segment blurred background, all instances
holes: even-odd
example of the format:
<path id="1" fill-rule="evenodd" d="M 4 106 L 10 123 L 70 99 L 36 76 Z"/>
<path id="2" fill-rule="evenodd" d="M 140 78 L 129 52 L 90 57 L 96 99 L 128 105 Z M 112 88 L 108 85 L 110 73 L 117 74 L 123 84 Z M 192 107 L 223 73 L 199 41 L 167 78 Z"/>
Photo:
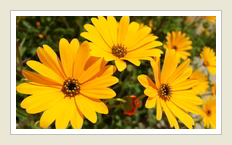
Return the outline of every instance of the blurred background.
<path id="1" fill-rule="evenodd" d="M 41 17 L 37 16 L 31 16 L 29 17 L 26 16 L 22 17 L 17 17 L 16 34 L 16 45 L 17 43 L 16 52 L 16 79 L 17 85 L 26 81 L 22 74 L 22 70 L 31 70 L 25 63 L 29 60 L 35 60 L 39 61 L 38 57 L 36 54 L 36 48 L 45 44 L 49 45 L 59 55 L 59 41 L 61 38 L 65 38 L 70 41 L 74 38 L 77 38 L 81 43 L 86 39 L 80 37 L 80 33 L 85 31 L 83 25 L 90 23 L 92 17 L 88 16 L 83 17 L 79 16 L 75 17 L 51 16 L 45 16 Z M 192 67 L 196 68 L 200 62 L 200 53 L 204 46 L 211 47 L 216 53 L 216 25 L 203 17 L 161 17 L 163 16 L 150 17 L 144 16 L 140 17 L 130 16 L 130 21 L 136 21 L 142 25 L 146 25 L 152 28 L 152 33 L 160 38 L 157 39 L 164 44 L 166 43 L 166 36 L 168 32 L 179 30 L 187 35 L 192 42 L 193 49 L 189 51 L 192 54 L 190 58 Z M 82 128 L 87 129 L 146 129 L 153 128 L 162 129 L 169 128 L 169 124 L 164 113 L 161 121 L 156 120 L 156 108 L 148 109 L 144 107 L 146 97 L 141 100 L 142 104 L 140 108 L 138 108 L 136 114 L 130 116 L 125 114 L 122 108 L 109 108 L 109 115 L 98 114 L 98 119 L 96 124 L 93 124 L 86 119 Z M 137 76 L 141 74 L 146 74 L 152 78 L 152 69 L 149 61 L 141 61 L 141 65 L 137 67 L 128 62 L 128 67 L 121 73 L 117 71 L 114 75 L 120 79 L 120 83 L 110 87 L 115 90 L 118 98 L 134 95 L 137 97 L 143 95 L 144 88 L 137 80 Z M 35 129 L 39 128 L 39 122 L 41 114 L 29 114 L 19 106 L 21 102 L 28 95 L 21 94 L 17 92 L 16 101 L 16 118 L 17 128 L 22 129 Z M 195 127 L 198 128 L 205 128 L 199 116 L 193 116 L 197 123 Z M 215 81 L 216 76 L 209 75 L 209 84 Z M 161 65 L 162 66 L 164 55 L 161 55 Z M 180 124 L 180 128 L 186 128 L 181 122 Z M 111 105 L 115 105 L 119 102 L 111 102 Z M 55 128 L 54 122 L 49 128 Z M 116 17 L 117 21 L 119 21 L 121 17 Z M 213 90 L 209 85 L 209 91 Z M 164 50 L 162 45 L 159 49 Z M 201 68 L 203 72 L 205 68 Z"/>

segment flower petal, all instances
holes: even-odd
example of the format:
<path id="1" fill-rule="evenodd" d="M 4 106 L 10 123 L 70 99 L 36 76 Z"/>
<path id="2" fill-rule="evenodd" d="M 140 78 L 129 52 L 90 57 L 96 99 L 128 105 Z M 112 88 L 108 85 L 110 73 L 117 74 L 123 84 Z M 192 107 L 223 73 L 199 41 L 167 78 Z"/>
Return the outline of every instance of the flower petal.
<path id="1" fill-rule="evenodd" d="M 157 105 L 156 114 L 156 118 L 157 120 L 161 120 L 162 116 L 162 112 L 161 103 L 161 99 L 159 98 L 157 98 Z"/>
<path id="2" fill-rule="evenodd" d="M 152 80 L 146 75 L 139 75 L 137 78 L 141 85 L 142 85 L 146 88 L 148 88 L 150 86 L 154 88 L 156 88 L 156 87 Z"/>
<path id="3" fill-rule="evenodd" d="M 89 90 L 95 88 L 103 88 L 111 86 L 115 84 L 119 81 L 118 78 L 117 78 L 113 76 L 102 76 L 104 77 L 100 77 L 93 80 L 89 81 L 85 83 L 81 86 L 81 90 Z"/>
<path id="4" fill-rule="evenodd" d="M 90 99 L 88 99 L 82 95 L 79 95 L 75 97 L 76 102 L 77 106 L 86 118 L 92 122 L 92 123 L 96 123 L 97 119 L 97 116 L 95 111 L 89 100 Z"/>
<path id="5" fill-rule="evenodd" d="M 187 69 L 176 79 L 177 80 L 171 83 L 169 84 L 173 86 L 180 84 L 184 81 L 186 80 L 191 76 L 192 72 L 192 68 L 191 67 L 187 67 L 189 68 L 185 68 Z"/>
<path id="6" fill-rule="evenodd" d="M 56 82 L 62 85 L 63 83 L 63 79 L 60 78 L 57 74 L 47 67 L 39 62 L 32 60 L 28 61 L 27 60 L 27 65 L 34 70 L 44 76 L 51 79 Z"/>
<path id="7" fill-rule="evenodd" d="M 166 103 L 170 110 L 172 110 L 173 114 L 181 120 L 179 121 L 181 121 L 190 129 L 192 129 L 192 125 L 194 125 L 192 117 L 190 116 L 179 108 L 174 104 L 170 101 L 167 101 Z"/>
<path id="8" fill-rule="evenodd" d="M 80 83 L 83 83 L 89 80 L 90 79 L 99 72 L 101 67 L 102 59 L 97 60 L 94 64 L 92 64 L 86 71 L 82 71 L 82 73 L 81 73 L 79 78 L 78 78 Z"/>
<path id="9" fill-rule="evenodd" d="M 26 100 L 25 98 L 21 104 L 21 107 L 26 108 L 27 113 L 32 114 L 38 113 L 43 111 L 53 106 L 57 103 L 62 99 L 64 98 L 64 94 L 60 92 L 54 92 L 56 93 L 51 93 L 40 95 L 42 94 L 36 94 L 26 98 Z"/>
<path id="10" fill-rule="evenodd" d="M 78 40 L 79 39 L 74 38 L 76 39 L 72 39 L 72 41 L 70 43 L 70 50 L 72 55 L 73 53 L 73 60 L 74 58 L 73 62 L 75 60 L 76 54 L 80 46 L 80 44 Z"/>
<path id="11" fill-rule="evenodd" d="M 152 98 L 158 95 L 157 90 L 152 87 L 149 86 L 149 87 L 144 90 L 144 94 L 150 97 L 151 98 Z"/>
<path id="12" fill-rule="evenodd" d="M 196 105 L 202 105 L 203 103 L 204 102 L 200 99 L 202 98 L 196 97 L 195 93 L 191 90 L 186 90 L 184 91 L 179 91 L 173 92 L 172 97 L 173 98 L 185 101 L 188 101 Z"/>
<path id="13" fill-rule="evenodd" d="M 120 21 L 119 25 L 118 36 L 118 43 L 120 44 L 124 44 L 125 38 L 127 34 L 128 30 L 129 23 L 130 19 L 129 21 L 129 16 L 123 16 Z"/>
<path id="14" fill-rule="evenodd" d="M 113 16 L 109 16 L 107 17 L 108 23 L 108 24 L 111 36 L 112 40 L 115 46 L 116 45 L 118 44 L 117 37 L 118 30 L 117 26 L 117 22 L 115 18 Z"/>
<path id="15" fill-rule="evenodd" d="M 115 62 L 117 69 L 121 72 L 125 69 L 127 65 L 126 64 L 123 60 L 117 59 Z"/>
<path id="16" fill-rule="evenodd" d="M 152 97 L 154 98 L 148 98 L 145 105 L 146 108 L 152 108 L 156 106 L 157 97 Z"/>
<path id="17" fill-rule="evenodd" d="M 60 84 L 48 78 L 36 73 L 28 71 L 29 70 L 23 70 L 23 72 L 22 72 L 24 76 L 24 77 L 33 82 L 46 85 L 56 85 L 60 86 Z"/>
<path id="18" fill-rule="evenodd" d="M 175 91 L 177 91 L 189 89 L 196 85 L 198 82 L 198 80 L 197 80 L 190 79 L 186 80 L 183 82 L 174 86 L 172 86 L 172 90 Z"/>
<path id="19" fill-rule="evenodd" d="M 72 127 L 75 129 L 81 129 L 83 125 L 84 116 L 83 115 L 80 111 L 78 107 L 77 106 L 77 105 L 74 106 L 73 104 L 72 109 L 72 113 L 70 121 L 71 120 Z M 74 100 L 75 102 L 75 99 Z M 76 105 L 76 102 L 75 103 Z"/>
<path id="20" fill-rule="evenodd" d="M 44 49 L 39 47 L 36 51 L 37 51 L 37 54 L 40 59 L 41 62 L 54 72 L 59 75 L 60 78 L 65 79 L 66 76 L 65 75 L 61 65 L 60 66 L 60 61 L 56 54 L 49 46 L 45 45 L 44 44 Z"/>
<path id="21" fill-rule="evenodd" d="M 45 128 L 46 128 L 54 122 L 59 112 L 60 112 L 63 105 L 65 101 L 65 99 L 61 99 L 57 104 L 48 109 L 49 110 L 44 111 L 43 115 L 41 116 L 40 123 L 40 127 Z"/>
<path id="22" fill-rule="evenodd" d="M 61 108 L 59 113 L 58 114 L 56 118 L 56 124 L 55 122 L 56 128 L 57 129 L 66 129 L 69 123 L 70 117 L 71 106 L 72 106 L 76 105 L 74 103 L 74 98 L 70 98 L 72 99 L 66 97 L 64 100 L 64 103 Z"/>
<path id="23" fill-rule="evenodd" d="M 45 93 L 43 94 L 47 93 L 56 92 L 60 92 L 61 88 L 50 87 L 41 85 L 38 84 L 38 85 L 34 83 L 23 83 L 19 85 L 16 88 L 17 91 L 24 94 L 38 94 Z"/>
<path id="24" fill-rule="evenodd" d="M 73 76 L 74 78 L 78 78 L 84 69 L 86 63 L 89 57 L 89 53 L 90 51 L 89 49 L 88 42 L 86 41 L 82 43 L 78 51 L 77 51 L 74 63 L 73 70 Z"/>
<path id="25" fill-rule="evenodd" d="M 74 59 L 73 56 L 70 46 L 69 42 L 65 39 L 63 37 L 60 41 L 59 46 L 60 52 L 60 56 L 61 60 L 65 73 L 67 77 L 72 77 L 72 71 Z"/>
<path id="26" fill-rule="evenodd" d="M 134 39 L 132 39 L 138 31 L 139 29 L 139 24 L 135 22 L 131 22 L 128 27 L 128 32 L 125 38 L 124 42 L 125 46 L 129 46 L 127 45 Z"/>
<path id="27" fill-rule="evenodd" d="M 98 88 L 94 89 L 94 88 L 91 90 L 82 90 L 82 88 L 80 92 L 82 92 L 80 93 L 91 98 L 102 99 L 107 99 L 112 98 L 116 96 L 116 94 L 112 89 L 108 88 Z"/>

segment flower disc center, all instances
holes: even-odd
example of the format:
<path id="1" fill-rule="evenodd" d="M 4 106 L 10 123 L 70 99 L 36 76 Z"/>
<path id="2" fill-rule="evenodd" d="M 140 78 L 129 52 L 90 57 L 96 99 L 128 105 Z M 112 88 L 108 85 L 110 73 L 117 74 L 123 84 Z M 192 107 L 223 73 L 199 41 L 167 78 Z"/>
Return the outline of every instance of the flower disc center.
<path id="1" fill-rule="evenodd" d="M 172 46 L 172 49 L 177 50 L 177 46 Z"/>
<path id="2" fill-rule="evenodd" d="M 172 90 L 171 86 L 170 86 L 167 84 L 162 84 L 160 90 L 159 88 L 158 94 L 160 98 L 166 101 L 166 100 L 170 100 L 170 99 L 172 95 Z"/>
<path id="3" fill-rule="evenodd" d="M 117 57 L 119 58 L 124 57 L 127 53 L 127 47 L 126 49 L 123 45 L 119 45 L 115 46 L 115 44 L 112 48 L 112 54 Z"/>
<path id="4" fill-rule="evenodd" d="M 65 94 L 65 96 L 69 97 L 73 97 L 78 94 L 80 93 L 80 84 L 78 80 L 73 78 L 69 78 L 65 80 L 61 91 Z"/>
<path id="5" fill-rule="evenodd" d="M 208 110 L 207 113 L 208 117 L 209 116 L 212 114 L 211 110 Z"/>

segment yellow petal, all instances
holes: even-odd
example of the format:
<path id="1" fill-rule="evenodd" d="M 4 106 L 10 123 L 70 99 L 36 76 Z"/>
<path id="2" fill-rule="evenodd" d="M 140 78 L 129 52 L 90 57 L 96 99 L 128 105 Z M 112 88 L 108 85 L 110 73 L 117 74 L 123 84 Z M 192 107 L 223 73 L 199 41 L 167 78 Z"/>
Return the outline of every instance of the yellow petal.
<path id="1" fill-rule="evenodd" d="M 172 97 L 178 99 L 188 101 L 196 105 L 200 105 L 204 103 L 203 102 L 201 99 L 202 98 L 196 97 L 195 93 L 191 90 L 184 90 L 186 91 L 181 91 L 173 92 Z"/>
<path id="2" fill-rule="evenodd" d="M 80 92 L 82 92 L 80 93 L 91 98 L 102 99 L 107 99 L 112 98 L 116 96 L 116 94 L 112 89 L 108 88 L 98 88 L 94 89 L 94 88 L 91 90 L 82 90 L 82 88 Z"/>
<path id="3" fill-rule="evenodd" d="M 93 107 L 92 105 L 91 107 L 91 103 L 89 103 L 90 101 L 85 97 L 81 95 L 79 95 L 75 97 L 76 102 L 77 106 L 86 118 L 92 122 L 92 123 L 96 123 L 97 119 L 97 116 L 95 111 Z"/>
<path id="4" fill-rule="evenodd" d="M 179 126 L 177 121 L 175 117 L 168 107 L 167 106 L 165 102 L 163 101 L 165 100 L 161 100 L 161 104 L 167 117 L 171 127 L 173 127 L 173 126 L 177 129 L 179 129 Z"/>
<path id="5" fill-rule="evenodd" d="M 157 92 L 157 90 L 152 87 L 149 86 L 149 87 L 144 90 L 144 94 L 152 98 L 158 95 Z"/>
<path id="6" fill-rule="evenodd" d="M 159 49 L 148 49 L 150 50 L 145 50 L 143 51 L 137 50 L 130 52 L 127 53 L 125 57 L 126 58 L 137 58 L 151 56 L 156 57 L 160 57 L 163 52 Z"/>
<path id="7" fill-rule="evenodd" d="M 66 78 L 66 76 L 61 62 L 59 58 L 53 50 L 52 48 L 47 45 L 43 45 L 44 50 L 49 54 L 52 60 L 55 64 L 59 70 L 59 75 L 60 73 L 61 78 L 64 78 L 62 79 Z"/>
<path id="8" fill-rule="evenodd" d="M 57 103 L 62 99 L 64 98 L 64 94 L 60 92 L 57 92 L 53 93 L 45 94 L 41 95 L 39 94 L 33 95 L 23 100 L 22 104 L 21 102 L 21 107 L 26 108 L 27 113 L 32 114 L 38 113 L 43 111 L 53 106 Z"/>
<path id="9" fill-rule="evenodd" d="M 176 70 L 176 56 L 175 50 L 168 50 L 167 48 L 166 53 L 166 55 L 165 56 L 163 68 L 161 76 L 161 82 L 166 84 L 168 79 L 172 73 Z"/>
<path id="10" fill-rule="evenodd" d="M 27 70 L 23 70 L 23 73 L 24 77 L 33 82 L 46 85 L 56 85 L 60 86 L 60 84 L 48 78 L 36 73 L 31 72 Z"/>
<path id="11" fill-rule="evenodd" d="M 134 64 L 134 65 L 139 66 L 140 66 L 141 62 L 140 63 L 139 59 L 135 58 L 122 58 L 123 60 L 127 60 Z"/>
<path id="12" fill-rule="evenodd" d="M 188 101 L 185 101 L 178 99 L 172 97 L 171 100 L 175 105 L 184 110 L 192 113 L 200 115 L 202 113 L 200 108 L 198 107 L 194 104 Z"/>
<path id="13" fill-rule="evenodd" d="M 181 120 L 179 121 L 181 121 L 190 129 L 192 129 L 192 125 L 194 124 L 192 120 L 192 117 L 190 116 L 186 113 L 180 109 L 170 101 L 167 101 L 166 103 L 170 110 L 172 110 L 173 114 Z"/>
<path id="14" fill-rule="evenodd" d="M 60 112 L 63 105 L 65 101 L 65 99 L 61 99 L 59 102 L 50 108 L 48 110 L 44 111 L 43 115 L 41 116 L 40 123 L 40 127 L 45 128 L 46 128 L 54 122 L 59 112 Z"/>
<path id="15" fill-rule="evenodd" d="M 110 35 L 109 28 L 108 28 L 106 19 L 102 16 L 99 16 L 99 19 L 95 18 L 93 18 L 91 19 L 93 24 L 94 24 L 98 31 L 101 35 L 102 37 L 108 45 L 110 49 L 113 45 L 113 42 Z"/>
<path id="16" fill-rule="evenodd" d="M 145 105 L 146 108 L 152 108 L 156 106 L 157 97 L 153 97 L 155 98 L 148 98 Z"/>
<path id="17" fill-rule="evenodd" d="M 89 43 L 91 51 L 90 52 L 91 56 L 100 57 L 104 57 L 105 61 L 110 61 L 118 59 L 111 53 L 107 52 L 102 49 L 100 49 L 93 43 Z"/>
<path id="18" fill-rule="evenodd" d="M 173 74 L 168 78 L 167 83 L 171 83 L 170 84 L 175 81 L 176 81 L 177 78 L 184 73 L 184 71 L 188 68 L 189 62 L 191 60 L 188 60 L 190 59 L 186 60 L 181 64 L 177 67 Z"/>
<path id="19" fill-rule="evenodd" d="M 105 38 L 99 38 L 95 35 L 91 33 L 86 32 L 82 32 L 84 33 L 81 33 L 81 36 L 93 42 L 97 47 L 96 46 L 97 51 L 99 49 L 101 49 L 107 52 L 111 52 L 111 48 L 113 47 L 108 46 L 104 40 L 101 40 Z M 91 49 L 93 48 L 91 47 L 90 47 Z"/>
<path id="20" fill-rule="evenodd" d="M 109 76 L 113 75 L 116 70 L 116 67 L 112 65 L 106 65 L 108 66 L 104 66 L 103 69 L 102 67 L 98 75 L 99 77 L 102 76 Z"/>
<path id="21" fill-rule="evenodd" d="M 129 16 L 123 16 L 120 21 L 118 33 L 118 43 L 120 44 L 124 44 L 124 41 L 128 31 L 129 22 L 130 20 L 129 21 Z"/>
<path id="22" fill-rule="evenodd" d="M 189 79 L 181 83 L 174 86 L 172 86 L 172 90 L 175 91 L 177 91 L 189 89 L 196 85 L 198 82 L 198 80 L 193 80 Z"/>
<path id="23" fill-rule="evenodd" d="M 118 30 L 117 26 L 117 22 L 115 18 L 113 16 L 109 16 L 107 17 L 109 29 L 110 31 L 111 37 L 115 46 L 116 45 L 118 44 L 117 37 Z"/>
<path id="24" fill-rule="evenodd" d="M 66 39 L 62 38 L 60 41 L 59 46 L 60 52 L 60 56 L 61 60 L 65 73 L 67 77 L 72 77 L 72 71 L 74 60 L 73 55 L 71 50 L 70 45 L 68 41 Z"/>
<path id="25" fill-rule="evenodd" d="M 157 120 L 161 120 L 162 116 L 162 112 L 161 103 L 161 99 L 159 98 L 157 98 L 157 105 L 156 114 L 156 118 Z"/>
<path id="26" fill-rule="evenodd" d="M 115 84 L 119 81 L 118 78 L 117 78 L 113 76 L 102 76 L 104 77 L 100 77 L 93 80 L 87 82 L 82 85 L 81 86 L 81 90 L 89 90 L 95 88 L 103 88 L 111 86 Z"/>
<path id="27" fill-rule="evenodd" d="M 153 71 L 153 76 L 154 74 L 155 81 L 157 88 L 160 88 L 161 84 L 160 75 L 160 57 L 156 57 L 154 61 L 153 59 L 151 60 L 150 60 Z"/>
<path id="28" fill-rule="evenodd" d="M 43 94 L 48 93 L 55 92 L 59 92 L 61 88 L 48 87 L 46 86 L 41 85 L 37 85 L 33 83 L 23 83 L 19 85 L 16 88 L 17 91 L 24 94 L 38 94 L 45 93 Z"/>
<path id="29" fill-rule="evenodd" d="M 89 57 L 89 49 L 88 42 L 86 41 L 82 43 L 79 49 L 76 54 L 75 60 L 73 68 L 73 76 L 74 78 L 78 78 L 84 69 L 86 63 Z"/>
<path id="30" fill-rule="evenodd" d="M 32 60 L 31 60 L 27 62 L 27 65 L 34 70 L 44 76 L 49 78 L 58 83 L 62 85 L 63 83 L 63 79 L 62 79 L 54 72 L 50 69 L 44 65 L 36 61 Z"/>
<path id="31" fill-rule="evenodd" d="M 123 60 L 118 59 L 115 61 L 117 69 L 121 72 L 125 69 L 127 65 L 126 64 Z"/>
<path id="32" fill-rule="evenodd" d="M 127 48 L 131 48 L 132 47 L 138 43 L 144 38 L 151 32 L 151 28 L 146 26 L 144 27 L 137 32 L 137 33 L 130 39 L 134 41 L 130 41 L 130 43 L 126 45 Z"/>
<path id="33" fill-rule="evenodd" d="M 139 75 L 137 78 L 141 85 L 142 85 L 146 88 L 148 88 L 150 86 L 154 88 L 156 88 L 156 87 L 152 80 L 146 75 Z"/>
<path id="34" fill-rule="evenodd" d="M 139 29 L 139 24 L 135 22 L 133 22 L 129 24 L 128 28 L 128 32 L 125 38 L 124 42 L 125 46 L 129 46 L 127 45 L 134 39 L 132 39 L 138 31 Z"/>
<path id="35" fill-rule="evenodd" d="M 108 108 L 101 100 L 97 99 L 89 98 L 85 97 L 86 101 L 88 101 L 89 104 L 93 107 L 94 111 L 95 111 L 102 114 L 108 114 Z"/>
<path id="36" fill-rule="evenodd" d="M 216 75 L 216 67 L 212 66 L 214 67 L 208 67 L 208 71 L 214 75 Z"/>
<path id="37" fill-rule="evenodd" d="M 61 108 L 59 113 L 58 114 L 56 118 L 56 124 L 55 122 L 56 128 L 57 129 L 66 129 L 69 123 L 70 117 L 71 106 L 72 106 L 76 105 L 74 103 L 74 98 L 71 98 L 71 99 L 67 97 L 64 99 L 64 103 Z"/>
<path id="38" fill-rule="evenodd" d="M 75 61 L 76 54 L 80 46 L 78 39 L 73 39 L 70 43 L 70 50 L 72 55 L 73 53 L 73 58 Z"/>
<path id="39" fill-rule="evenodd" d="M 76 129 L 81 129 L 83 125 L 84 116 L 83 115 L 77 107 L 76 105 L 74 105 L 76 106 L 72 106 L 72 112 L 73 114 L 71 116 L 71 123 L 73 128 Z M 75 99 L 74 100 L 75 102 Z M 75 103 L 76 104 L 76 101 Z"/>
<path id="40" fill-rule="evenodd" d="M 137 49 L 141 49 L 145 46 L 151 43 L 153 44 L 151 45 L 150 46 L 145 49 L 147 49 L 159 46 L 163 45 L 162 44 L 162 43 L 158 41 L 153 41 L 158 38 L 156 37 L 158 36 L 154 36 L 151 34 L 149 35 L 143 39 L 138 43 L 132 47 L 130 48 L 128 48 L 128 50 L 129 52 Z"/>
<path id="41" fill-rule="evenodd" d="M 191 67 L 187 67 L 189 68 L 185 68 L 187 69 L 176 79 L 177 80 L 171 83 L 169 84 L 173 86 L 180 84 L 184 81 L 186 80 L 191 76 L 192 72 L 192 68 Z"/>
<path id="42" fill-rule="evenodd" d="M 78 78 L 80 83 L 83 83 L 89 80 L 90 79 L 99 72 L 101 67 L 102 59 L 100 59 L 97 61 L 89 67 L 86 71 L 82 71 L 82 73 L 81 73 L 79 78 Z"/>
<path id="43" fill-rule="evenodd" d="M 59 75 L 60 78 L 65 79 L 65 75 L 60 65 L 60 61 L 56 54 L 55 55 L 55 57 L 53 53 L 56 53 L 54 52 L 53 51 L 50 47 L 45 45 L 44 47 L 47 49 L 40 48 L 40 47 L 36 49 L 39 59 L 40 57 L 41 62 L 54 72 L 58 75 Z"/>

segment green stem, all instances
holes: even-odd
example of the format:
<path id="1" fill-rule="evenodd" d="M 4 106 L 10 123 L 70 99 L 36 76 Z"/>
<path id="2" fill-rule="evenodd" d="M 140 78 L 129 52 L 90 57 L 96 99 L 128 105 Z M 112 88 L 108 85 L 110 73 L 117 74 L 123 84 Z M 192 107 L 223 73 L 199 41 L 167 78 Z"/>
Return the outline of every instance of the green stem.
<path id="1" fill-rule="evenodd" d="M 120 103 L 119 105 L 107 105 L 109 109 L 110 108 L 115 108 L 120 107 Z"/>
<path id="2" fill-rule="evenodd" d="M 104 101 L 105 103 L 113 101 L 118 101 L 124 103 L 126 102 L 126 100 L 119 98 L 112 98 L 114 99 L 109 99 Z"/>
<path id="3" fill-rule="evenodd" d="M 142 98 L 146 97 L 146 95 L 142 95 L 138 97 L 138 99 L 142 99 Z"/>

